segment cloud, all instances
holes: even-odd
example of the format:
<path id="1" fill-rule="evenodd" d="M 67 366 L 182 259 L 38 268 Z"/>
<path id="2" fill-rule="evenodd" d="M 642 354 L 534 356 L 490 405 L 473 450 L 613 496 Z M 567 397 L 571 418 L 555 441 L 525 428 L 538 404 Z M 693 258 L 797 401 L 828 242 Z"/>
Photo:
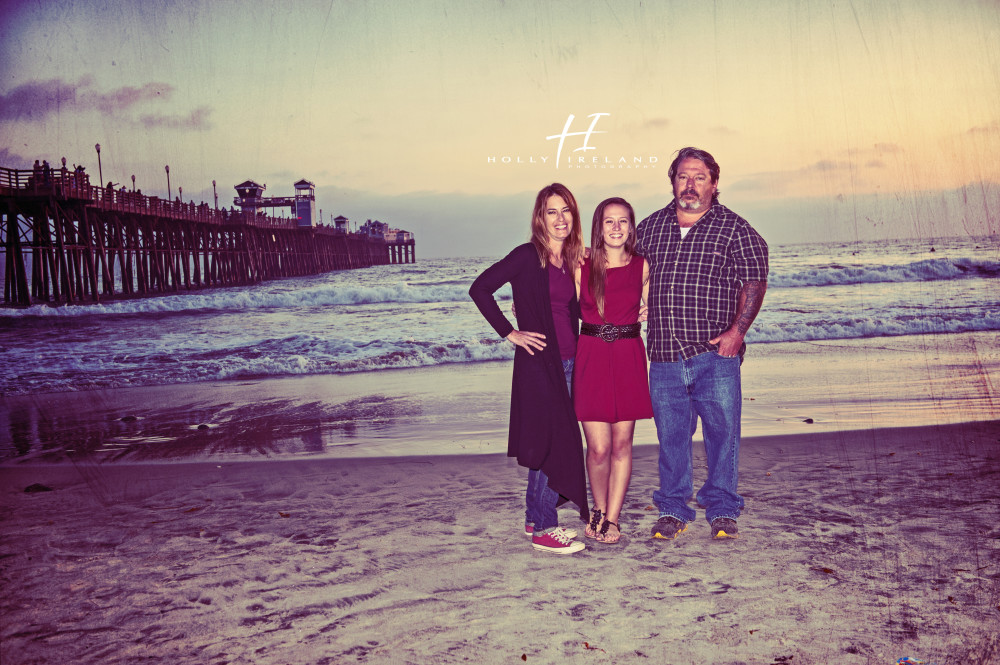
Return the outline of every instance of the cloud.
<path id="1" fill-rule="evenodd" d="M 0 164 L 8 168 L 21 169 L 26 169 L 31 168 L 31 160 L 18 154 L 13 152 L 7 148 L 0 148 Z"/>
<path id="2" fill-rule="evenodd" d="M 850 168 L 850 164 L 848 162 L 828 160 L 821 160 L 813 164 L 802 167 L 801 172 L 806 173 L 814 171 L 823 172 L 828 172 Z"/>
<path id="3" fill-rule="evenodd" d="M 144 115 L 140 117 L 141 124 L 148 129 L 159 127 L 173 129 L 198 130 L 206 130 L 212 127 L 208 119 L 211 112 L 210 107 L 200 107 L 193 111 L 186 117 L 173 115 L 169 116 L 154 114 Z"/>
<path id="4" fill-rule="evenodd" d="M 858 162 L 865 158 L 872 160 L 879 160 L 887 155 L 898 155 L 904 153 L 906 149 L 895 143 L 880 142 L 872 145 L 872 148 L 847 148 L 839 150 L 837 154 L 853 163 Z"/>
<path id="5" fill-rule="evenodd" d="M 535 192 L 524 192 L 481 196 L 450 192 L 416 192 L 389 196 L 369 191 L 341 189 L 317 182 L 317 206 L 323 209 L 326 224 L 332 215 L 345 215 L 353 225 L 369 219 L 384 221 L 391 226 L 411 231 L 417 236 L 417 257 L 478 256 L 500 257 L 528 239 L 532 204 Z M 472 205 L 477 212 L 474 220 L 470 220 L 467 212 Z M 275 187 L 291 189 L 290 184 Z"/>
<path id="6" fill-rule="evenodd" d="M 89 85 L 89 80 L 85 78 L 76 84 L 68 83 L 60 79 L 52 79 L 44 81 L 32 81 L 16 87 L 5 95 L 0 95 L 0 120 L 17 120 L 40 121 L 66 107 L 73 107 L 76 103 L 78 87 Z"/>
<path id="7" fill-rule="evenodd" d="M 904 152 L 903 148 L 897 144 L 893 143 L 875 143 L 874 148 L 875 152 L 879 154 L 883 154 L 887 153 L 892 154 L 896 154 Z"/>
<path id="8" fill-rule="evenodd" d="M 642 126 L 643 129 L 654 129 L 658 130 L 667 128 L 670 124 L 670 120 L 666 118 L 653 118 L 644 122 Z"/>
<path id="9" fill-rule="evenodd" d="M 1000 132 L 1000 121 L 995 121 L 988 125 L 978 126 L 970 128 L 967 133 L 971 135 L 975 135 L 992 134 Z"/>
<path id="10" fill-rule="evenodd" d="M 738 132 L 728 127 L 718 125 L 709 128 L 708 131 L 714 134 L 725 137 L 736 136 Z"/>
<path id="11" fill-rule="evenodd" d="M 138 88 L 127 86 L 106 94 L 86 94 L 88 98 L 92 97 L 93 106 L 102 112 L 110 114 L 128 109 L 138 103 L 149 100 L 168 99 L 174 88 L 168 84 L 153 82 Z"/>
<path id="12" fill-rule="evenodd" d="M 1000 185 L 990 184 L 959 190 L 931 191 L 888 196 L 879 193 L 799 196 L 791 186 L 792 198 L 742 197 L 737 205 L 728 202 L 773 244 L 822 240 L 830 241 L 869 238 L 945 235 L 963 231 L 947 227 L 955 217 L 947 211 L 963 211 L 961 216 L 968 219 L 964 232 L 970 235 L 987 235 L 992 232 L 990 206 L 1000 193 Z M 376 219 L 415 233 L 417 258 L 465 256 L 500 257 L 528 239 L 530 215 L 534 192 L 528 191 L 483 195 L 442 192 L 418 192 L 388 196 L 368 191 L 350 190 L 319 182 L 317 186 L 317 206 L 323 210 L 324 222 L 329 224 L 332 216 L 345 215 L 353 224 Z M 786 178 L 801 171 L 764 173 L 743 179 L 744 189 L 784 187 Z M 646 197 L 628 195 L 640 219 L 669 202 L 664 192 L 650 192 Z M 590 190 L 573 188 L 579 200 L 598 201 L 606 192 L 598 186 Z M 284 183 L 274 185 L 276 195 L 288 195 L 292 190 L 291 181 L 301 176 L 290 174 Z M 877 227 L 860 221 L 869 219 L 891 220 Z M 735 185 L 725 188 L 724 198 L 736 189 Z M 585 238 L 589 238 L 589 222 L 585 221 Z M 475 219 L 470 219 L 467 210 L 476 210 Z M 587 221 L 592 210 L 581 211 Z"/>
<path id="13" fill-rule="evenodd" d="M 770 174 L 753 174 L 736 181 L 726 186 L 727 191 L 757 191 L 767 187 L 775 187 L 780 180 L 780 175 L 776 173 Z"/>
<path id="14" fill-rule="evenodd" d="M 15 120 L 41 121 L 64 110 L 86 111 L 95 110 L 108 115 L 117 115 L 144 101 L 169 99 L 174 89 L 167 83 L 151 82 L 139 88 L 127 86 L 105 93 L 95 90 L 92 77 L 84 77 L 75 82 L 68 82 L 60 78 L 29 82 L 16 87 L 7 94 L 0 96 L 0 119 Z"/>
<path id="15" fill-rule="evenodd" d="M 765 191 L 774 196 L 780 196 L 787 192 L 792 191 L 801 184 L 810 180 L 817 174 L 827 175 L 842 171 L 849 171 L 852 167 L 852 162 L 843 160 L 824 159 L 795 169 L 776 171 L 751 173 L 727 186 L 725 191 L 748 192 L 760 192 Z"/>
<path id="16" fill-rule="evenodd" d="M 973 187 L 954 189 L 918 191 L 890 196 L 878 193 L 853 194 L 849 193 L 828 196 L 749 200 L 740 203 L 738 212 L 752 223 L 768 242 L 775 245 L 795 242 L 878 240 L 884 238 L 929 238 L 937 236 L 964 235 L 971 237 L 992 236 L 995 222 L 991 204 L 1000 194 L 1000 185 L 986 182 Z"/>
<path id="17" fill-rule="evenodd" d="M 187 130 L 204 130 L 212 127 L 208 119 L 211 111 L 210 107 L 199 107 L 186 116 L 148 113 L 136 119 L 127 116 L 139 104 L 164 102 L 170 99 L 175 87 L 163 82 L 150 82 L 138 87 L 124 86 L 105 93 L 95 88 L 92 77 L 86 76 L 75 82 L 68 82 L 60 78 L 28 82 L 18 86 L 5 95 L 0 95 L 0 121 L 5 120 L 40 122 L 53 115 L 70 110 L 78 112 L 95 111 L 121 121 L 140 124 L 145 128 L 160 127 Z"/>

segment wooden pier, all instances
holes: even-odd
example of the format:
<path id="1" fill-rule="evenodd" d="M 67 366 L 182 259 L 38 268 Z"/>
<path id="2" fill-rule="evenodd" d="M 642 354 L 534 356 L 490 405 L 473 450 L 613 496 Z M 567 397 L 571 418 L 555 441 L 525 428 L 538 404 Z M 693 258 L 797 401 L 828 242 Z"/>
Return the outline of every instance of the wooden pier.
<path id="1" fill-rule="evenodd" d="M 413 236 L 405 241 L 388 242 L 382 237 L 325 226 L 300 226 L 296 219 L 281 219 L 250 211 L 217 209 L 203 203 L 171 201 L 134 192 L 91 186 L 88 174 L 62 169 L 17 170 L 0 167 L 0 245 L 4 254 L 4 305 L 87 303 L 122 297 L 144 297 L 212 287 L 244 285 L 266 280 L 393 263 L 412 263 L 415 259 Z"/>

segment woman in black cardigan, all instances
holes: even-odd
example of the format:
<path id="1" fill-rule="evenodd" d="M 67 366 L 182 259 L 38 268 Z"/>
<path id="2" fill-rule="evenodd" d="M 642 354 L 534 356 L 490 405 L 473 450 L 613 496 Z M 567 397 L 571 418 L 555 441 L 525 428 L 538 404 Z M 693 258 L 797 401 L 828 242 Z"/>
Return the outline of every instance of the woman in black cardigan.
<path id="1" fill-rule="evenodd" d="M 579 308 L 573 279 L 584 250 L 579 212 L 574 196 L 563 184 L 555 183 L 542 189 L 537 195 L 531 222 L 531 241 L 514 249 L 503 259 L 484 271 L 473 283 L 469 293 L 483 315 L 498 334 L 515 344 L 508 447 L 508 454 L 529 470 L 526 504 L 525 534 L 531 536 L 534 549 L 557 553 L 572 553 L 584 549 L 584 543 L 574 540 L 576 531 L 558 526 L 556 508 L 562 496 L 578 505 L 584 522 L 588 521 L 586 484 L 581 437 L 570 394 L 572 371 L 578 330 Z M 506 283 L 511 283 L 517 322 L 516 329 L 504 315 L 493 294 Z"/>

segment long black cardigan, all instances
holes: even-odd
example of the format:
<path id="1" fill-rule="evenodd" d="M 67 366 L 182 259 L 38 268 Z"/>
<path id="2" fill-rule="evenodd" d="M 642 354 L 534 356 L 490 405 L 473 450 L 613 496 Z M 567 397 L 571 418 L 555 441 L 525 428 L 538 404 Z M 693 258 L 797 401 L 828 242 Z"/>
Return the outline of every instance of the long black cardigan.
<path id="1" fill-rule="evenodd" d="M 542 268 L 535 246 L 528 243 L 517 247 L 504 258 L 483 272 L 472 284 L 469 293 L 482 314 L 499 335 L 505 338 L 515 329 L 500 309 L 493 294 L 506 283 L 511 283 L 518 330 L 543 333 L 547 347 L 531 355 L 519 345 L 515 351 L 511 397 L 508 456 L 517 458 L 519 464 L 530 469 L 540 469 L 548 476 L 550 488 L 577 505 L 584 521 L 589 520 L 585 472 L 581 434 L 565 379 L 552 315 L 547 268 Z M 574 295 L 569 310 L 574 333 L 578 336 L 579 304 Z"/>

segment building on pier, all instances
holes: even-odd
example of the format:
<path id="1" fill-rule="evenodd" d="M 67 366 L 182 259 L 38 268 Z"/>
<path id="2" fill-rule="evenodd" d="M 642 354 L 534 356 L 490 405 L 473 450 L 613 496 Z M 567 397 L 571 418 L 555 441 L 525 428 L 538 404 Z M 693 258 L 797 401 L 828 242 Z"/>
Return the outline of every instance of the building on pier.
<path id="1" fill-rule="evenodd" d="M 388 224 L 381 222 L 377 220 L 373 221 L 369 219 L 359 228 L 359 232 L 363 233 L 372 238 L 381 238 L 385 243 L 389 258 L 389 263 L 415 263 L 415 241 L 412 233 L 400 229 L 390 228 Z"/>
<path id="2" fill-rule="evenodd" d="M 270 208 L 290 208 L 298 227 L 317 227 L 317 218 L 315 196 L 315 184 L 307 180 L 303 179 L 294 184 L 295 195 L 291 197 L 264 197 L 263 193 L 266 187 L 251 180 L 246 181 L 235 186 L 238 196 L 234 198 L 234 204 L 238 206 L 245 212 L 256 214 L 263 209 Z"/>

